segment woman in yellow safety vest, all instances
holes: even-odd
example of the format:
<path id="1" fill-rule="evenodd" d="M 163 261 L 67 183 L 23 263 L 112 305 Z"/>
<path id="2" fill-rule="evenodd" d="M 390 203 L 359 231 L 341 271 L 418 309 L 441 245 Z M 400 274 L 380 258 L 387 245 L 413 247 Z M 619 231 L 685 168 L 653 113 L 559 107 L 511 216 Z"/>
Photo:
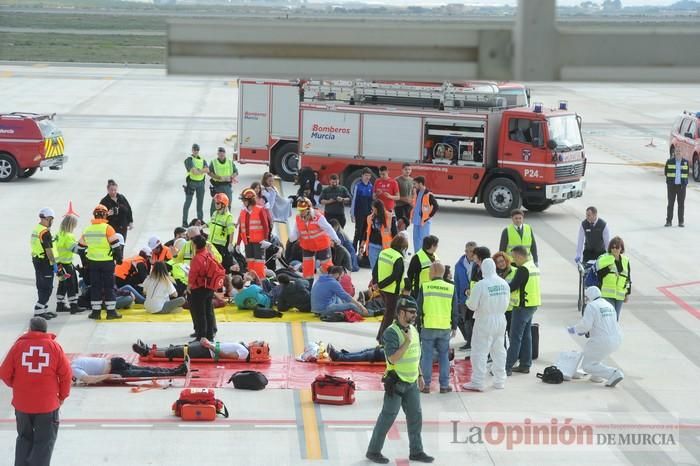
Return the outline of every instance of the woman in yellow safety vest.
<path id="1" fill-rule="evenodd" d="M 629 258 L 623 254 L 625 251 L 624 242 L 618 235 L 610 240 L 607 253 L 600 256 L 597 260 L 596 266 L 602 297 L 612 304 L 615 308 L 617 315 L 617 320 L 619 321 L 622 305 L 627 302 L 631 291 L 631 279 Z"/>

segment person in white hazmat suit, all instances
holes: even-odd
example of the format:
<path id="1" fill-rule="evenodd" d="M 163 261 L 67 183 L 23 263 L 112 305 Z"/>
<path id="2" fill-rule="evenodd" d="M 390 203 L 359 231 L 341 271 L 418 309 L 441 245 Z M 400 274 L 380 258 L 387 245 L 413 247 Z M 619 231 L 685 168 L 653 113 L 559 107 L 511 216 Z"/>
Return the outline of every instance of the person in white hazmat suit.
<path id="1" fill-rule="evenodd" d="M 474 312 L 474 321 L 471 348 L 472 376 L 470 382 L 463 385 L 464 390 L 483 391 L 487 369 L 487 357 L 490 352 L 493 361 L 492 366 L 492 372 L 494 376 L 494 388 L 503 389 L 506 381 L 506 372 L 505 367 L 507 354 L 503 344 L 503 336 L 505 332 L 506 324 L 505 312 L 508 307 L 510 298 L 510 289 L 508 283 L 497 275 L 495 262 L 490 258 L 486 258 L 481 265 L 483 279 L 476 283 L 465 305 Z"/>
<path id="2" fill-rule="evenodd" d="M 583 317 L 575 326 L 566 328 L 570 334 L 583 335 L 590 332 L 590 337 L 584 348 L 583 355 L 582 369 L 591 375 L 591 381 L 596 382 L 606 381 L 606 386 L 613 387 L 623 380 L 624 376 L 621 370 L 604 365 L 602 361 L 620 347 L 622 336 L 615 309 L 608 301 L 601 297 L 601 290 L 594 285 L 586 289 L 585 293 L 588 303 L 585 308 Z"/>

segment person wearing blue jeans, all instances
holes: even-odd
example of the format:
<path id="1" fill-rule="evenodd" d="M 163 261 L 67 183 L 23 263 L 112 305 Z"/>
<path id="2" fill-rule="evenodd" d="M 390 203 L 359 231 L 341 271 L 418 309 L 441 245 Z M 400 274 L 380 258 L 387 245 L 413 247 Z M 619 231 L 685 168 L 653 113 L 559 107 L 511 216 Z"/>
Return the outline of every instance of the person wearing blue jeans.
<path id="1" fill-rule="evenodd" d="M 132 286 L 130 285 L 125 285 L 123 286 L 118 288 L 118 291 L 124 291 L 132 293 L 136 304 L 143 304 L 145 301 L 145 297 L 137 290 Z"/>
<path id="2" fill-rule="evenodd" d="M 512 310 L 510 334 L 509 336 L 510 344 L 507 354 L 506 367 L 506 371 L 510 376 L 515 362 L 519 360 L 518 371 L 523 371 L 530 368 L 532 361 L 532 346 L 531 329 L 532 319 L 537 307 L 517 307 Z"/>
<path id="3" fill-rule="evenodd" d="M 364 316 L 368 316 L 369 314 L 366 308 L 353 297 L 348 294 L 341 286 L 339 282 L 340 278 L 345 272 L 342 266 L 330 266 L 327 272 L 314 281 L 310 294 L 311 308 L 312 312 L 319 315 L 324 315 L 340 311 L 344 311 L 350 309 Z"/>
<path id="4" fill-rule="evenodd" d="M 430 235 L 431 221 L 432 217 L 437 213 L 439 207 L 432 193 L 425 187 L 425 178 L 421 176 L 414 177 L 415 196 L 413 200 L 413 207 L 411 222 L 413 225 L 413 240 L 414 252 L 417 252 L 422 246 L 423 238 Z"/>
<path id="5" fill-rule="evenodd" d="M 336 350 L 334 346 L 328 343 L 327 348 L 328 354 L 330 359 L 335 362 L 385 362 L 385 356 L 384 349 L 380 346 L 369 348 L 355 352 L 351 352 L 344 350 Z"/>
<path id="6" fill-rule="evenodd" d="M 440 393 L 447 393 L 452 391 L 449 382 L 449 339 L 455 336 L 458 320 L 458 307 L 454 305 L 455 296 L 454 285 L 444 280 L 445 268 L 440 262 L 434 262 L 430 267 L 430 280 L 421 285 L 418 300 L 418 315 L 417 320 L 421 329 L 420 334 L 421 352 L 420 367 L 425 380 L 425 384 L 421 392 L 430 394 L 430 386 L 432 378 L 433 354 L 434 349 L 437 350 L 439 366 L 439 375 Z"/>

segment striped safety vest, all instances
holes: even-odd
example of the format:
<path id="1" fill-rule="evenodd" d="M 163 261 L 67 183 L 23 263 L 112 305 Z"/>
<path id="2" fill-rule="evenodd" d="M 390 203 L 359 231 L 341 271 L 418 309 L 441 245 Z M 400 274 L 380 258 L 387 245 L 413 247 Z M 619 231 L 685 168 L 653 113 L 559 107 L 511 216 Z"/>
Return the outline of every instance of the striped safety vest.
<path id="1" fill-rule="evenodd" d="M 454 293 L 454 285 L 447 282 L 441 279 L 434 279 L 421 285 L 423 300 L 422 312 L 423 316 L 423 328 L 444 330 L 451 329 L 452 304 Z"/>

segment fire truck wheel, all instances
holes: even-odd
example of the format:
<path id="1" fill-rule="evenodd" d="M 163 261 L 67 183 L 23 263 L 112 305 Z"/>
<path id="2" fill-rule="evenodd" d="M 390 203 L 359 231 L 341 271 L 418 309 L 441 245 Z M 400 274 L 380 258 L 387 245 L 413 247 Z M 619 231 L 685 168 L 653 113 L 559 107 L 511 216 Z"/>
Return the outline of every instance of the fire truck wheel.
<path id="1" fill-rule="evenodd" d="M 11 155 L 3 153 L 0 153 L 0 182 L 8 182 L 13 180 L 17 176 L 18 170 L 17 163 Z"/>
<path id="2" fill-rule="evenodd" d="M 21 178 L 28 178 L 32 176 L 37 172 L 37 168 L 36 167 L 34 168 L 29 168 L 24 170 L 19 173 L 18 172 L 18 177 Z"/>
<path id="3" fill-rule="evenodd" d="M 534 203 L 523 200 L 523 207 L 525 207 L 528 211 L 535 212 L 542 212 L 549 208 L 552 204 L 552 202 L 550 201 L 546 201 L 543 203 Z"/>
<path id="4" fill-rule="evenodd" d="M 276 174 L 284 181 L 294 181 L 294 178 L 299 169 L 299 163 L 298 144 L 290 142 L 283 145 L 275 152 L 275 156 L 273 162 L 273 168 Z"/>
<path id="5" fill-rule="evenodd" d="M 700 157 L 698 154 L 694 154 L 692 166 L 693 175 L 693 179 L 698 182 L 700 182 Z"/>
<path id="6" fill-rule="evenodd" d="M 515 182 L 507 178 L 497 178 L 489 182 L 485 190 L 484 201 L 486 209 L 492 216 L 502 218 L 508 218 L 512 210 L 521 207 L 521 198 L 519 189 Z"/>

